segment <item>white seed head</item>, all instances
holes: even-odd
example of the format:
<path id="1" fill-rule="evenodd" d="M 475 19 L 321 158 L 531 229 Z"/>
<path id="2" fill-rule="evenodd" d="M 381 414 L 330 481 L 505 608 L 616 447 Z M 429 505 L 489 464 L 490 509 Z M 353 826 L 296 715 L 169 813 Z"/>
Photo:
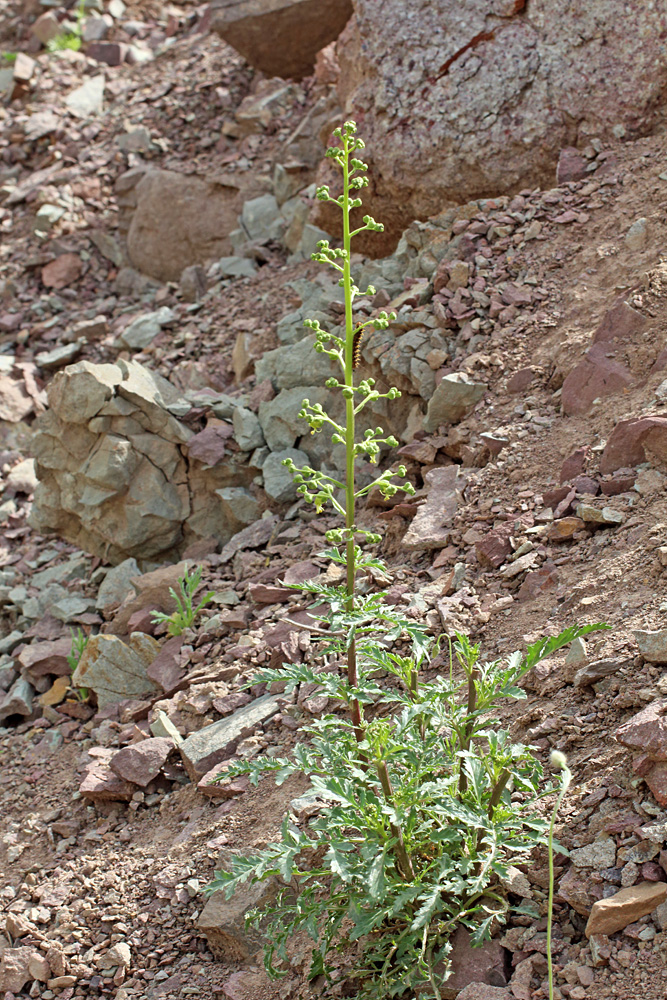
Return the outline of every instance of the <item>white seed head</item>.
<path id="1" fill-rule="evenodd" d="M 553 750 L 550 756 L 550 761 L 551 765 L 554 769 L 563 770 L 567 769 L 568 765 L 566 755 L 559 751 Z"/>

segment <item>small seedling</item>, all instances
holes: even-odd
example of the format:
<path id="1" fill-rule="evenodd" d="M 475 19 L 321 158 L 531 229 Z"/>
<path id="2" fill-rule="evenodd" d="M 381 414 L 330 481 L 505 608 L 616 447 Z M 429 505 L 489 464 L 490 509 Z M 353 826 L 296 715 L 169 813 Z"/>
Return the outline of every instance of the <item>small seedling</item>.
<path id="1" fill-rule="evenodd" d="M 76 15 L 76 22 L 71 32 L 63 32 L 48 41 L 46 45 L 47 51 L 52 52 L 67 50 L 78 51 L 81 49 L 83 40 L 83 24 L 85 17 L 85 0 L 81 0 Z"/>
<path id="2" fill-rule="evenodd" d="M 90 637 L 86 635 L 80 627 L 75 631 L 70 627 L 71 643 L 71 650 L 67 657 L 68 664 L 72 675 L 75 671 L 88 642 Z M 87 701 L 90 691 L 86 688 L 79 688 L 75 690 L 76 697 L 81 701 Z"/>
<path id="3" fill-rule="evenodd" d="M 170 592 L 176 603 L 178 609 L 169 615 L 155 610 L 152 614 L 153 623 L 167 623 L 167 634 L 172 637 L 180 636 L 184 630 L 192 626 L 198 614 L 213 598 L 215 592 L 209 591 L 203 596 L 198 605 L 194 607 L 194 596 L 200 586 L 202 577 L 202 567 L 198 567 L 191 576 L 186 562 L 183 578 L 179 578 L 179 595 L 170 587 Z"/>
<path id="4" fill-rule="evenodd" d="M 17 57 L 17 52 L 2 52 L 2 59 L 10 64 L 15 64 Z"/>

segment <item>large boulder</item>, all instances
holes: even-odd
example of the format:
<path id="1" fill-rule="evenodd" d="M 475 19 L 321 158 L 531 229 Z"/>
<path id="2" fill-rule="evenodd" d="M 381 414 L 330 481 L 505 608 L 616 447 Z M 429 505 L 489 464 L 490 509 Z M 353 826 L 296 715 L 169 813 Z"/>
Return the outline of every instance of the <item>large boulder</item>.
<path id="1" fill-rule="evenodd" d="M 299 79 L 313 72 L 317 52 L 338 37 L 352 13 L 352 0 L 213 0 L 211 7 L 211 28 L 233 47 L 255 68 L 270 76 Z"/>
<path id="2" fill-rule="evenodd" d="M 254 471 L 228 452 L 212 468 L 187 451 L 193 432 L 173 414 L 187 412 L 189 406 L 169 382 L 136 362 L 97 365 L 86 361 L 64 368 L 51 382 L 48 393 L 49 408 L 38 419 L 33 444 L 38 482 L 30 522 L 42 533 L 57 533 L 85 550 L 116 564 L 128 558 L 160 560 L 176 557 L 192 542 L 213 536 L 225 543 L 241 526 L 236 518 L 229 524 L 216 490 L 249 485 Z"/>
<path id="3" fill-rule="evenodd" d="M 189 266 L 209 262 L 231 253 L 232 249 L 228 234 L 236 228 L 238 213 L 242 204 L 237 183 L 230 179 L 215 179 L 157 169 L 134 169 L 120 176 L 116 184 L 116 195 L 120 210 L 119 227 L 126 235 L 128 259 L 135 269 L 160 281 L 178 281 L 183 270 Z"/>
<path id="4" fill-rule="evenodd" d="M 341 67 L 338 88 L 346 117 L 355 117 L 368 144 L 371 185 L 363 208 L 385 223 L 388 237 L 396 239 L 408 221 L 434 214 L 450 202 L 555 183 L 560 149 L 574 146 L 585 147 L 593 136 L 604 141 L 623 135 L 631 137 L 649 133 L 663 121 L 667 66 L 663 50 L 667 16 L 664 4 L 635 4 L 629 32 L 627 0 L 598 0 L 594 3 L 576 3 L 566 0 L 446 0 L 355 0 L 355 14 L 336 46 Z M 376 236 L 368 252 L 383 252 Z"/>

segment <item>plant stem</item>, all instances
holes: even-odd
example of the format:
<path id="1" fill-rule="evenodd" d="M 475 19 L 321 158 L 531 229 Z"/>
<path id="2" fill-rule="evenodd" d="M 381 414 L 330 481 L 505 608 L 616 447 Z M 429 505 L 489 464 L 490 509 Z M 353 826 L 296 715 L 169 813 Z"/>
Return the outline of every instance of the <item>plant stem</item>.
<path id="1" fill-rule="evenodd" d="M 468 718 L 465 725 L 463 737 L 461 743 L 462 750 L 468 751 L 470 747 L 471 737 L 474 726 L 474 720 L 472 716 L 475 711 L 477 702 L 477 689 L 476 682 L 479 676 L 479 673 L 473 664 L 468 664 L 467 670 L 468 678 L 467 713 Z M 459 775 L 458 790 L 459 798 L 467 789 L 467 778 L 462 761 Z"/>
<path id="2" fill-rule="evenodd" d="M 397 839 L 396 851 L 400 873 L 407 879 L 414 880 L 415 875 L 411 860 L 405 846 L 402 830 L 400 826 L 390 821 L 390 827 L 392 834 Z M 376 763 L 377 774 L 381 783 L 386 803 L 394 807 L 394 794 L 386 762 L 379 759 Z"/>
<path id="3" fill-rule="evenodd" d="M 351 393 L 346 400 L 346 431 L 345 435 L 346 457 L 346 523 L 347 535 L 346 544 L 347 594 L 346 609 L 351 612 L 354 608 L 356 567 L 355 544 L 355 427 L 354 397 Z M 353 326 L 350 219 L 349 137 L 344 136 L 343 188 L 343 243 L 345 254 L 343 265 L 343 274 L 345 310 L 345 386 L 353 387 Z M 356 641 L 353 635 L 347 654 L 347 672 L 349 686 L 356 687 L 358 681 L 356 651 Z M 364 738 L 359 701 L 355 700 L 351 702 L 351 715 L 357 741 L 362 742 Z"/>
<path id="4" fill-rule="evenodd" d="M 568 788 L 572 777 L 571 772 L 565 763 L 562 769 L 562 783 L 560 792 L 552 812 L 549 830 L 548 848 L 549 862 L 549 885 L 548 904 L 546 949 L 548 968 L 549 1000 L 553 1000 L 554 996 L 552 950 L 551 946 L 553 915 L 554 880 L 553 843 L 554 829 L 556 817 Z"/>

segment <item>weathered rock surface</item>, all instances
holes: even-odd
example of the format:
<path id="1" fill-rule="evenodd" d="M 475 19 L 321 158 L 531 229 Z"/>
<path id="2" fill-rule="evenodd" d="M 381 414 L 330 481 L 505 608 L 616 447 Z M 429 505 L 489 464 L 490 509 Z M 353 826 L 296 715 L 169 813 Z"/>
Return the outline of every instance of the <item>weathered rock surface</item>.
<path id="1" fill-rule="evenodd" d="M 152 737 L 136 744 L 124 747 L 110 758 L 109 765 L 112 771 L 119 777 L 134 784 L 144 787 L 158 775 L 162 766 L 175 746 L 174 740 L 162 737 Z"/>
<path id="2" fill-rule="evenodd" d="M 455 373 L 444 377 L 438 384 L 429 402 L 426 416 L 424 422 L 424 429 L 428 432 L 434 432 L 441 424 L 456 423 L 465 417 L 482 397 L 487 388 L 485 384 L 472 382 L 463 373 Z"/>
<path id="3" fill-rule="evenodd" d="M 185 267 L 212 261 L 231 252 L 230 232 L 236 228 L 240 204 L 238 188 L 234 185 L 193 175 L 156 169 L 146 171 L 138 170 L 121 175 L 116 185 L 121 209 L 121 229 L 127 228 L 127 251 L 132 267 L 160 281 L 178 281 Z"/>
<path id="4" fill-rule="evenodd" d="M 103 748 L 96 748 L 91 753 L 91 760 L 86 766 L 80 789 L 82 797 L 94 802 L 103 801 L 120 801 L 129 802 L 136 790 L 136 786 L 130 782 L 118 776 L 110 769 L 109 763 L 114 751 Z"/>
<path id="5" fill-rule="evenodd" d="M 278 712 L 279 706 L 277 698 L 269 694 L 265 694 L 227 717 L 192 734 L 178 746 L 186 769 L 193 781 L 198 781 L 217 764 L 232 756 L 240 740 L 249 735 L 265 721 Z"/>
<path id="6" fill-rule="evenodd" d="M 619 421 L 614 428 L 608 439 L 600 461 L 600 469 L 603 474 L 613 472 L 619 469 L 631 468 L 646 461 L 648 452 L 654 454 L 662 461 L 667 461 L 667 418 L 651 415 Z"/>
<path id="7" fill-rule="evenodd" d="M 466 479 L 461 473 L 458 464 L 430 470 L 426 475 L 425 481 L 429 491 L 426 503 L 420 507 L 403 539 L 403 544 L 407 549 L 424 550 L 443 548 L 450 541 L 452 521 L 457 509 L 461 494 L 466 484 Z"/>
<path id="8" fill-rule="evenodd" d="M 287 0 L 213 0 L 211 7 L 211 28 L 240 53 L 253 67 L 270 76 L 299 79 L 313 72 L 317 53 L 330 42 L 337 38 L 352 14 L 351 0 Z"/>
<path id="9" fill-rule="evenodd" d="M 628 748 L 648 754 L 656 760 L 667 760 L 667 702 L 661 701 L 654 701 L 617 729 L 615 734 L 617 741 Z"/>
<path id="10" fill-rule="evenodd" d="M 594 934 L 610 935 L 622 929 L 653 910 L 667 899 L 667 882 L 643 882 L 622 890 L 609 898 L 596 901 L 593 905 L 586 927 L 586 936 L 589 937 Z"/>
<path id="11" fill-rule="evenodd" d="M 127 644 L 116 636 L 100 634 L 90 638 L 72 677 L 73 686 L 90 688 L 94 691 L 100 708 L 125 699 L 138 699 L 147 694 L 157 692 L 157 687 L 147 678 L 147 669 L 159 653 L 160 647 L 156 640 L 144 633 L 138 632 L 131 635 Z"/>
<path id="12" fill-rule="evenodd" d="M 640 654 L 650 663 L 663 664 L 667 663 L 667 628 L 654 631 L 647 631 L 637 630 L 633 632 L 638 645 Z"/>
<path id="13" fill-rule="evenodd" d="M 496 987 L 477 982 L 473 982 L 466 986 L 462 991 L 458 993 L 457 1000 L 514 1000 L 513 994 L 508 988 Z"/>
<path id="14" fill-rule="evenodd" d="M 630 136 L 648 133 L 661 122 L 660 96 L 667 80 L 667 70 L 660 49 L 667 14 L 659 5 L 641 5 L 631 34 L 624 29 L 625 0 L 606 0 L 581 7 L 566 0 L 531 0 L 527 16 L 521 2 L 497 8 L 483 0 L 440 0 L 406 11 L 405 0 L 385 0 L 379 19 L 376 0 L 355 0 L 355 15 L 336 46 L 340 63 L 339 94 L 347 117 L 357 108 L 364 108 L 363 135 L 367 142 L 374 190 L 363 208 L 388 225 L 388 233 L 398 236 L 406 222 L 440 212 L 444 204 L 497 192 L 553 184 L 561 148 L 584 145 L 591 134 L 611 140 L 613 127 L 622 124 Z M 611 91 L 608 84 L 610 60 L 618 83 Z"/>
<path id="15" fill-rule="evenodd" d="M 470 944 L 470 932 L 460 926 L 452 937 L 452 952 L 450 956 L 453 971 L 441 988 L 442 1000 L 452 1000 L 460 995 L 459 991 L 473 982 L 501 988 L 508 982 L 505 972 L 505 951 L 497 940 L 486 941 L 480 948 L 472 948 Z"/>
<path id="16" fill-rule="evenodd" d="M 130 557 L 143 559 L 168 558 L 199 538 L 215 537 L 224 542 L 238 529 L 238 520 L 231 525 L 225 523 L 216 489 L 249 483 L 253 472 L 230 454 L 212 470 L 192 457 L 187 458 L 187 445 L 193 434 L 171 411 L 182 413 L 189 407 L 169 382 L 135 362 L 97 365 L 83 361 L 59 372 L 48 387 L 49 409 L 39 418 L 33 446 L 39 480 L 30 522 L 42 533 L 55 532 L 84 549 L 116 564 Z"/>
<path id="17" fill-rule="evenodd" d="M 256 953 L 262 946 L 264 940 L 261 932 L 245 929 L 245 914 L 251 909 L 270 901 L 275 894 L 278 884 L 274 879 L 252 885 L 246 884 L 227 901 L 224 891 L 214 892 L 208 900 L 197 922 L 198 929 L 204 934 L 215 957 L 220 961 L 241 961 Z"/>
<path id="18" fill-rule="evenodd" d="M 9 992 L 13 994 L 21 991 L 27 982 L 38 979 L 45 983 L 49 976 L 49 970 L 42 955 L 34 948 L 26 946 L 12 947 L 5 948 L 0 961 L 0 990 Z"/>

